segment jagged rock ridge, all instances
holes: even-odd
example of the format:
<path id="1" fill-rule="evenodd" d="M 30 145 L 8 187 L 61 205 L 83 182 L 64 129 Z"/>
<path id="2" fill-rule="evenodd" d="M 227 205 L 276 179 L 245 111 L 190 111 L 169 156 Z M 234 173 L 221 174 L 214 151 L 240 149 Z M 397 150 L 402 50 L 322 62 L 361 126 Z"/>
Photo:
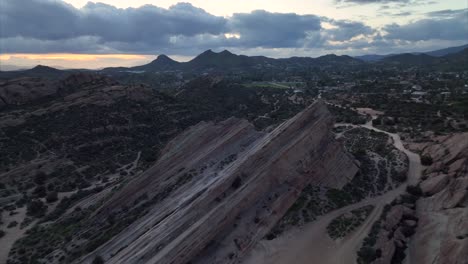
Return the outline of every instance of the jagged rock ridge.
<path id="1" fill-rule="evenodd" d="M 117 215 L 141 202 L 143 196 L 152 202 L 146 214 L 92 253 L 78 260 L 77 263 L 89 263 L 98 255 L 110 263 L 185 263 L 189 261 L 204 263 L 231 263 L 242 257 L 257 241 L 263 237 L 284 214 L 307 184 L 326 185 L 334 187 L 341 187 L 352 178 L 358 169 L 351 157 L 346 154 L 330 132 L 334 120 L 322 102 L 317 102 L 279 126 L 270 133 L 256 131 L 253 125 L 244 120 L 232 118 L 219 123 L 202 122 L 173 139 L 163 151 L 163 155 L 155 165 L 123 188 L 101 207 L 95 215 L 95 219 L 105 219 L 111 214 Z"/>

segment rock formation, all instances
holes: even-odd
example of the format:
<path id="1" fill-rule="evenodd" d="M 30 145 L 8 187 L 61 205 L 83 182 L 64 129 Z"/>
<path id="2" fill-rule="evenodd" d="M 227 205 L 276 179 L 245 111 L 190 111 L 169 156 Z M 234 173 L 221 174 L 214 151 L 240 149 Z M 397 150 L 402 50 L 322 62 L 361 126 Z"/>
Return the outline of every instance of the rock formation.
<path id="1" fill-rule="evenodd" d="M 423 149 L 422 155 L 430 155 L 435 162 L 425 170 L 425 179 L 420 184 L 424 197 L 417 201 L 417 215 L 419 220 L 416 232 L 411 241 L 410 250 L 410 257 L 418 263 L 434 263 L 438 264 L 449 263 L 464 264 L 468 263 L 468 191 L 468 132 L 449 136 L 440 137 Z"/>
<path id="2" fill-rule="evenodd" d="M 272 228 L 294 202 L 304 187 L 309 184 L 341 187 L 351 179 L 358 169 L 351 157 L 346 154 L 330 132 L 333 121 L 323 102 L 318 101 L 269 133 L 256 131 L 253 125 L 243 119 L 231 118 L 220 123 L 202 122 L 179 135 L 168 144 L 156 164 L 117 192 L 96 211 L 94 218 L 97 226 L 113 215 L 117 219 L 145 200 L 149 202 L 145 214 L 91 253 L 79 259 L 75 263 L 91 263 L 96 256 L 100 256 L 108 263 L 201 263 L 232 263 L 239 259 Z"/>

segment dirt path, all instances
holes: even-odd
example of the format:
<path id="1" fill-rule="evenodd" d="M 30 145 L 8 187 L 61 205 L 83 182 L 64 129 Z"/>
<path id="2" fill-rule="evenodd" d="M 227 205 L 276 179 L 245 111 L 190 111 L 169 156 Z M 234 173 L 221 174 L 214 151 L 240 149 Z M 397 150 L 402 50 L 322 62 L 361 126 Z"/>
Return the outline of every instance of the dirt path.
<path id="1" fill-rule="evenodd" d="M 34 225 L 30 224 L 28 227 L 21 229 L 20 226 L 24 219 L 26 215 L 26 206 L 24 206 L 15 210 L 18 213 L 14 215 L 9 215 L 9 211 L 3 211 L 3 220 L 4 224 L 1 228 L 6 234 L 0 240 L 0 263 L 6 263 L 7 261 L 9 252 L 13 246 L 14 242 L 23 236 L 28 229 Z M 15 221 L 18 223 L 16 227 L 7 228 L 8 223 Z"/>
<path id="2" fill-rule="evenodd" d="M 389 203 L 406 190 L 407 184 L 412 184 L 418 182 L 422 169 L 419 156 L 404 147 L 399 135 L 387 132 L 373 127 L 372 120 L 361 126 L 359 126 L 387 134 L 393 139 L 393 143 L 396 148 L 404 152 L 408 157 L 409 161 L 408 178 L 407 183 L 401 185 L 397 188 L 377 197 L 367 199 L 358 203 L 354 204 L 338 209 L 318 218 L 317 220 L 306 225 L 302 228 L 297 228 L 289 231 L 279 238 L 269 241 L 261 241 L 246 259 L 243 263 L 248 264 L 270 263 L 275 264 L 287 264 L 291 263 L 300 264 L 344 264 L 355 263 L 357 256 L 356 254 L 375 221 L 379 219 L 384 206 Z M 335 241 L 328 236 L 326 228 L 329 223 L 335 218 L 342 214 L 369 204 L 375 205 L 375 208 L 362 225 L 353 232 L 343 239 Z M 339 125 L 358 126 L 347 124 L 337 124 Z M 377 118 L 373 115 L 373 119 Z"/>

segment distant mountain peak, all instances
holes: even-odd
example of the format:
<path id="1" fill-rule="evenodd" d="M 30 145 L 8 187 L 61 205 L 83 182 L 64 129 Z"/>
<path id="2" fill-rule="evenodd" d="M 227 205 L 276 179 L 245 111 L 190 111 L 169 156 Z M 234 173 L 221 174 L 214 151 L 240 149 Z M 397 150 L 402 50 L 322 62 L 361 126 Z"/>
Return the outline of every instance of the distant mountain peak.
<path id="1" fill-rule="evenodd" d="M 168 57 L 168 56 L 164 54 L 159 54 L 161 55 L 158 55 L 157 59 L 170 59 L 170 57 Z"/>
<path id="2" fill-rule="evenodd" d="M 39 64 L 39 65 L 36 66 L 31 69 L 32 70 L 58 70 L 56 69 L 55 68 L 44 65 Z"/>
<path id="3" fill-rule="evenodd" d="M 160 55 L 156 58 L 157 59 L 152 62 L 157 63 L 170 63 L 172 64 L 177 62 L 166 55 L 164 54 L 162 54 Z"/>
<path id="4" fill-rule="evenodd" d="M 234 54 L 227 50 L 222 50 L 224 51 L 220 52 L 220 54 L 225 55 L 234 55 Z"/>
<path id="5" fill-rule="evenodd" d="M 207 50 L 197 56 L 206 55 L 215 54 L 215 52 L 214 52 L 210 49 Z"/>

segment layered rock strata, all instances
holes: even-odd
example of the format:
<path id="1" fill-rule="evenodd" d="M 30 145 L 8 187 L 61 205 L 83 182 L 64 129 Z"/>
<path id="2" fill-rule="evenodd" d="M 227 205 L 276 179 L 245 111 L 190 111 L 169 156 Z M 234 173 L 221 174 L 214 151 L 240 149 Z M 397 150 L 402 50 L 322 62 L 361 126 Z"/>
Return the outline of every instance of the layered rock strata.
<path id="1" fill-rule="evenodd" d="M 247 121 L 234 118 L 218 123 L 202 122 L 179 135 L 166 146 L 161 157 L 155 165 L 116 193 L 95 214 L 95 219 L 103 219 L 112 214 L 126 210 L 138 204 L 143 195 L 153 202 L 146 214 L 93 252 L 77 261 L 79 263 L 91 263 L 96 256 L 100 256 L 108 263 L 186 263 L 190 261 L 202 263 L 232 263 L 239 259 L 261 239 L 285 213 L 294 202 L 304 187 L 309 184 L 322 185 L 340 188 L 359 171 L 352 158 L 345 153 L 330 131 L 334 121 L 322 101 L 313 104 L 269 133 L 259 132 Z"/>

